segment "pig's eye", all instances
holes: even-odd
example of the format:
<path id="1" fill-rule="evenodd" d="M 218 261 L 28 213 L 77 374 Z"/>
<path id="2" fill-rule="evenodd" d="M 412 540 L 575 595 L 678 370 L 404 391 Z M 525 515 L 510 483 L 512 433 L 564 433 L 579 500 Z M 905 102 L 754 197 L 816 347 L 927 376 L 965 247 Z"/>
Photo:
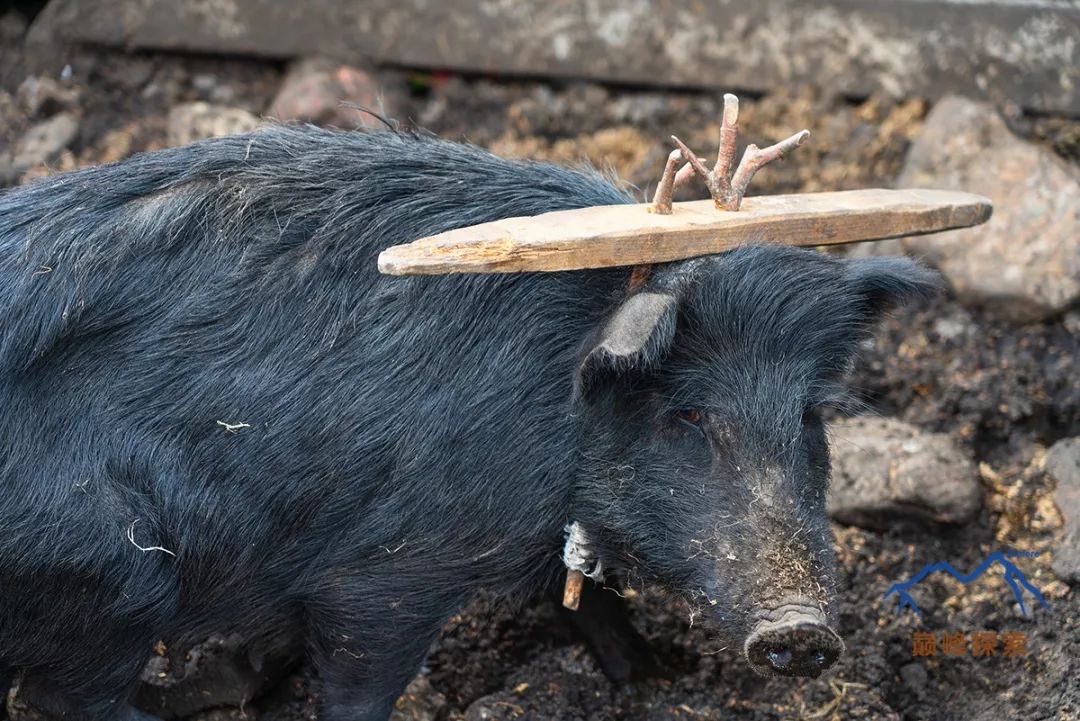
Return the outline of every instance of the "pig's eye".
<path id="1" fill-rule="evenodd" d="M 699 429 L 702 419 L 702 415 L 700 411 L 693 407 L 684 407 L 677 410 L 674 415 L 675 419 L 680 422 Z"/>

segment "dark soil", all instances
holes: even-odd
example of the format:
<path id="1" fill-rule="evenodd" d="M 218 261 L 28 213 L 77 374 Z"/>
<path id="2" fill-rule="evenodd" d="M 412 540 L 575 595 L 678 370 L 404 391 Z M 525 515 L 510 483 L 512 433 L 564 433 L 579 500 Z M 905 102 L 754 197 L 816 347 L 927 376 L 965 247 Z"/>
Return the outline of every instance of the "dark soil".
<path id="1" fill-rule="evenodd" d="M 1042 465 L 1046 447 L 1059 438 L 1080 435 L 1080 376 L 1077 369 L 1080 316 L 1076 312 L 1046 324 L 1014 326 L 945 298 L 898 314 L 867 349 L 853 379 L 873 410 L 955 437 L 980 465 L 986 507 L 978 521 L 962 528 L 900 526 L 883 533 L 836 525 L 840 577 L 841 631 L 850 650 L 833 673 L 821 680 L 766 680 L 753 675 L 734 648 L 691 620 L 680 601 L 653 589 L 628 600 L 636 624 L 653 645 L 671 677 L 615 688 L 547 602 L 511 608 L 481 597 L 445 627 L 420 680 L 401 703 L 401 718 L 478 719 L 1076 719 L 1080 713 L 1080 596 L 1050 573 L 1049 553 L 1018 563 L 1051 604 L 1024 620 L 998 572 L 969 587 L 934 576 L 916 590 L 925 617 L 899 616 L 880 600 L 886 588 L 931 562 L 946 560 L 966 571 L 998 548 L 1051 549 L 1060 521 Z M 503 154 L 607 167 L 649 194 L 675 134 L 703 152 L 718 138 L 719 94 L 669 93 L 573 84 L 555 85 L 388 71 L 380 76 L 392 116 L 451 138 L 468 140 Z M 165 145 L 165 118 L 172 104 L 205 98 L 263 113 L 278 86 L 284 68 L 264 61 L 84 53 L 73 64 L 74 108 L 81 124 L 77 141 L 56 161 L 53 171 L 110 161 Z M 880 97 L 854 102 L 810 88 L 785 88 L 763 98 L 743 98 L 742 137 L 762 144 L 807 126 L 813 141 L 754 180 L 756 193 L 890 186 L 929 105 L 920 99 L 897 103 Z M 941 632 L 1018 631 L 1027 634 L 1028 651 L 1020 657 L 953 657 L 913 658 L 912 633 L 919 629 Z M 227 707 L 200 717 L 315 719 L 318 675 L 303 666 L 242 711 Z M 1076 162 L 1077 123 L 1062 119 L 1018 119 L 1013 127 Z M 14 86 L 0 96 L 0 154 L 34 120 L 19 109 Z"/>

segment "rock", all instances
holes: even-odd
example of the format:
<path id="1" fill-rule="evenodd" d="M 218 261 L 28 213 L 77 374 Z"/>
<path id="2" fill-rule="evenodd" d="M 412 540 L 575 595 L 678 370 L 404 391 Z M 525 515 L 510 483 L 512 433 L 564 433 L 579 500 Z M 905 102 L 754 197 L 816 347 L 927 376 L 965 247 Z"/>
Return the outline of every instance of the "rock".
<path id="1" fill-rule="evenodd" d="M 191 76 L 191 87 L 201 100 L 214 104 L 225 105 L 236 104 L 237 94 L 234 88 L 226 78 L 219 78 L 215 73 L 203 72 Z"/>
<path id="2" fill-rule="evenodd" d="M 78 105 L 80 93 L 77 87 L 66 85 L 48 76 L 31 76 L 25 78 L 16 91 L 16 102 L 25 114 L 31 118 L 47 117 L 62 111 L 69 111 L 75 109 Z"/>
<path id="3" fill-rule="evenodd" d="M 871 417 L 859 417 L 835 421 L 830 431 L 833 463 L 833 478 L 827 505 L 829 515 L 839 522 L 869 528 L 885 528 L 903 517 L 944 523 L 960 523 L 970 520 L 980 510 L 982 495 L 975 465 L 947 435 L 925 433 L 913 426 L 894 419 Z"/>
<path id="4" fill-rule="evenodd" d="M 170 111 L 168 118 L 168 140 L 170 145 L 177 146 L 208 138 L 248 132 L 256 129 L 260 124 L 259 118 L 243 109 L 213 105 L 203 102 L 193 102 L 174 106 Z"/>
<path id="5" fill-rule="evenodd" d="M 905 238 L 900 242 L 907 253 L 920 256 L 941 269 L 964 304 L 991 306 L 1013 320 L 1040 320 L 1061 313 L 1080 300 L 1080 172 L 1048 150 L 1013 136 L 1000 116 L 988 105 L 950 96 L 935 105 L 911 148 L 898 187 L 936 187 L 969 191 L 990 197 L 994 204 L 993 218 L 983 226 L 928 236 Z"/>
<path id="6" fill-rule="evenodd" d="M 209 99 L 212 92 L 217 85 L 217 77 L 212 73 L 198 73 L 192 76 L 191 81 L 192 88 L 203 98 Z"/>
<path id="7" fill-rule="evenodd" d="M 298 62 L 290 69 L 268 112 L 270 116 L 283 121 L 302 121 L 321 125 L 348 128 L 365 125 L 372 126 L 378 124 L 378 120 L 369 114 L 342 104 L 347 103 L 383 113 L 376 80 L 367 72 L 354 67 L 316 58 L 309 58 Z"/>
<path id="8" fill-rule="evenodd" d="M 1080 336 L 1080 310 L 1066 313 L 1063 319 L 1063 325 L 1068 332 L 1076 336 Z"/>
<path id="9" fill-rule="evenodd" d="M 12 165 L 16 170 L 21 171 L 53 160 L 74 141 L 78 134 L 79 124 L 74 114 L 69 112 L 61 112 L 48 119 L 30 127 L 16 144 Z"/>
<path id="10" fill-rule="evenodd" d="M 1053 549 L 1052 569 L 1059 578 L 1072 584 L 1080 583 L 1080 436 L 1059 441 L 1053 445 L 1047 455 L 1045 465 L 1048 474 L 1056 484 L 1054 499 L 1064 521 L 1064 527 L 1060 538 Z"/>
<path id="11" fill-rule="evenodd" d="M 397 701 L 390 717 L 390 721 L 437 721 L 446 705 L 446 699 L 443 694 L 434 689 L 426 675 L 420 675 L 411 682 Z"/>

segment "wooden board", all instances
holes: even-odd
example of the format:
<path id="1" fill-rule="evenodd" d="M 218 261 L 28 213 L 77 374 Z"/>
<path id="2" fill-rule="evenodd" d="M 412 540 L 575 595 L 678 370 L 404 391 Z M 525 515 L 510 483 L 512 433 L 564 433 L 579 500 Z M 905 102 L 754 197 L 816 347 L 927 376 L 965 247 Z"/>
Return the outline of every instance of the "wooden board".
<path id="1" fill-rule="evenodd" d="M 604 206 L 506 219 L 447 232 L 383 250 L 377 262 L 380 272 L 392 275 L 421 275 L 571 270 L 664 262 L 718 253 L 749 242 L 804 246 L 832 245 L 929 233 L 981 224 L 989 218 L 993 208 L 988 198 L 958 191 L 869 189 L 852 191 L 747 197 L 738 212 L 716 210 L 712 200 L 676 203 L 672 215 L 651 214 L 648 204 Z"/>

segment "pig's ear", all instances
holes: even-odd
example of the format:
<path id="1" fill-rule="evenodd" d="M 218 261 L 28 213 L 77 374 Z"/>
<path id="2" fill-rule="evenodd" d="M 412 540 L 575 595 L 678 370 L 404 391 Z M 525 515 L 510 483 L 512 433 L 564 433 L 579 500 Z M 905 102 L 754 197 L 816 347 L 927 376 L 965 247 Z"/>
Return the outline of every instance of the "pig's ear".
<path id="1" fill-rule="evenodd" d="M 679 299 L 676 293 L 665 290 L 644 290 L 629 296 L 623 301 L 608 320 L 579 365 L 576 382 L 576 393 L 580 398 L 606 381 L 640 374 L 657 366 L 670 348 L 675 332 Z"/>
<path id="2" fill-rule="evenodd" d="M 849 260 L 847 264 L 848 279 L 863 304 L 863 312 L 869 322 L 875 322 L 886 312 L 912 301 L 934 295 L 942 289 L 942 280 L 939 274 L 909 258 L 901 257 L 872 257 Z"/>

